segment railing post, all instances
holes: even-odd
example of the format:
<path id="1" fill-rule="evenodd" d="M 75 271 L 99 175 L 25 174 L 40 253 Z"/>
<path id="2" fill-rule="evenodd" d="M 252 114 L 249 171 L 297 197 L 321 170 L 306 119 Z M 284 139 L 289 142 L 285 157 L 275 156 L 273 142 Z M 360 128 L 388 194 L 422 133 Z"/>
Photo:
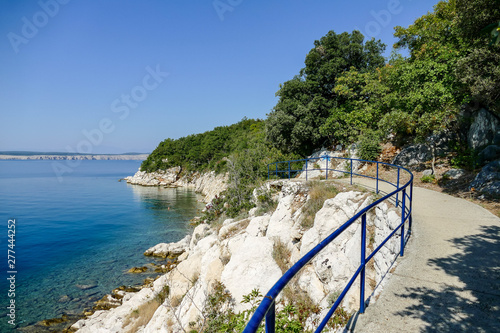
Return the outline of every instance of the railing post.
<path id="1" fill-rule="evenodd" d="M 307 175 L 308 169 L 308 159 L 306 159 L 305 167 L 306 169 L 306 182 L 308 179 L 308 173 Z"/>
<path id="2" fill-rule="evenodd" d="M 378 186 L 379 182 L 379 164 L 380 163 L 376 162 L 376 194 L 380 193 L 379 192 L 379 184 Z"/>
<path id="3" fill-rule="evenodd" d="M 400 256 L 402 257 L 404 254 L 404 243 L 405 239 L 404 234 L 405 218 L 405 214 L 406 192 L 406 188 L 404 188 L 403 190 L 402 197 L 403 195 L 402 202 L 402 215 L 401 220 L 402 218 L 401 233 L 401 243 Z"/>
<path id="4" fill-rule="evenodd" d="M 288 162 L 288 177 L 290 181 L 291 178 L 291 165 L 289 160 Z"/>
<path id="5" fill-rule="evenodd" d="M 278 179 L 278 162 L 276 162 L 276 176 Z"/>
<path id="6" fill-rule="evenodd" d="M 397 179 L 397 188 L 399 191 L 400 175 L 400 170 L 398 166 Z M 398 201 L 399 196 L 399 192 L 397 192 L 396 195 L 396 207 L 398 207 L 399 203 L 399 199 Z"/>
<path id="7" fill-rule="evenodd" d="M 265 319 L 265 325 L 266 333 L 275 333 L 275 302 L 273 301 L 269 309 L 266 314 Z"/>
<path id="8" fill-rule="evenodd" d="M 329 161 L 329 157 L 327 154 L 326 159 L 326 180 L 328 180 L 328 169 Z"/>
<path id="9" fill-rule="evenodd" d="M 410 185 L 410 194 L 409 198 L 410 202 L 410 209 L 409 222 L 408 233 L 411 233 L 412 225 L 412 212 L 413 194 L 413 180 Z"/>
<path id="10" fill-rule="evenodd" d="M 351 158 L 350 160 L 350 185 L 352 185 L 353 169 L 353 162 Z"/>
<path id="11" fill-rule="evenodd" d="M 366 213 L 362 215 L 361 224 L 362 231 L 361 242 L 361 266 L 363 267 L 360 273 L 361 274 L 360 279 L 360 313 L 364 313 L 365 309 L 365 278 L 366 258 Z"/>

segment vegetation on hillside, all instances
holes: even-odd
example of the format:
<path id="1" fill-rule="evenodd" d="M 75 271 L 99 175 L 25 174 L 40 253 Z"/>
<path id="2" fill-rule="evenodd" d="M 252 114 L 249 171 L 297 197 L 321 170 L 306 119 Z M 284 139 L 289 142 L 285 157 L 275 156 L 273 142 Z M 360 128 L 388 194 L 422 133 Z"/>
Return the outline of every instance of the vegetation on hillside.
<path id="1" fill-rule="evenodd" d="M 217 172 L 227 172 L 230 178 L 228 190 L 214 201 L 211 209 L 206 212 L 204 218 L 209 221 L 222 217 L 234 217 L 254 206 L 252 191 L 267 174 L 267 164 L 276 161 L 293 159 L 308 155 L 316 148 L 338 144 L 358 143 L 358 155 L 364 159 L 375 160 L 380 152 L 380 143 L 391 138 L 399 143 L 422 140 L 430 134 L 451 128 L 456 124 L 461 106 L 468 103 L 500 114 L 500 45 L 490 39 L 499 33 L 495 28 L 500 20 L 500 2 L 496 0 L 450 0 L 438 2 L 433 11 L 419 18 L 410 27 L 396 27 L 394 36 L 398 38 L 392 57 L 386 63 L 382 55 L 386 45 L 373 39 L 364 42 L 364 37 L 359 31 L 337 34 L 332 30 L 316 42 L 305 58 L 305 67 L 292 79 L 283 83 L 277 93 L 279 100 L 266 120 L 244 119 L 234 125 L 218 127 L 211 131 L 163 141 L 141 165 L 143 172 L 182 166 L 183 172 L 213 170 Z M 408 49 L 409 57 L 403 57 L 395 51 Z M 465 147 L 458 142 L 454 147 Z"/>
<path id="2" fill-rule="evenodd" d="M 386 61 L 382 55 L 386 46 L 375 39 L 366 41 L 359 31 L 337 34 L 332 30 L 316 42 L 305 58 L 305 67 L 292 79 L 283 83 L 276 94 L 280 98 L 266 120 L 245 119 L 233 125 L 218 127 L 214 130 L 177 139 L 165 139 L 141 165 L 143 172 L 179 166 L 185 171 L 206 171 L 227 172 L 229 176 L 229 188 L 214 200 L 201 219 L 208 222 L 241 214 L 254 206 L 253 191 L 267 175 L 267 163 L 293 159 L 310 154 L 316 148 L 332 145 L 358 143 L 360 158 L 374 160 L 380 152 L 380 143 L 389 139 L 401 142 L 419 141 L 431 134 L 452 128 L 457 124 L 462 105 L 485 107 L 500 116 L 500 4 L 499 0 L 448 0 L 437 3 L 433 11 L 419 18 L 409 27 L 395 27 L 395 35 L 398 39 L 391 57 Z M 221 284 L 210 297 L 209 306 L 204 314 L 205 321 L 193 324 L 193 332 L 215 332 L 241 330 L 251 311 L 235 314 L 228 304 L 233 301 Z M 302 331 L 311 310 L 303 315 L 299 302 L 283 304 L 277 318 L 279 330 Z M 274 203 L 265 192 L 256 198 L 263 206 L 272 207 Z M 307 228 L 320 203 L 314 203 L 303 222 Z M 260 296 L 256 290 L 244 300 L 254 305 Z M 405 49 L 410 53 L 407 58 L 396 52 Z M 456 143 L 457 148 L 465 144 Z M 430 178 L 422 181 L 435 181 Z"/>
<path id="3" fill-rule="evenodd" d="M 484 33 L 483 28 L 500 20 L 500 3 L 494 0 L 451 0 L 439 2 L 431 13 L 424 15 L 407 28 L 395 27 L 395 35 L 399 40 L 394 46 L 396 50 L 407 49 L 410 55 L 407 59 L 395 53 L 386 64 L 380 59 L 384 46 L 378 41 L 371 40 L 364 43 L 359 32 L 336 34 L 331 31 L 319 41 L 306 57 L 305 66 L 298 76 L 283 84 L 277 94 L 281 98 L 266 121 L 267 137 L 276 148 L 306 155 L 319 146 L 340 143 L 347 144 L 358 141 L 371 146 L 391 134 L 406 141 L 423 139 L 429 134 L 447 129 L 456 121 L 461 105 L 471 103 L 499 113 L 500 89 L 500 46 L 490 42 L 490 35 Z"/>
<path id="4" fill-rule="evenodd" d="M 277 93 L 279 100 L 265 121 L 245 119 L 234 125 L 218 127 L 211 131 L 176 139 L 165 139 L 142 164 L 142 170 L 149 171 L 179 166 L 186 170 L 206 170 L 227 171 L 230 160 L 234 167 L 240 161 L 241 167 L 254 169 L 256 176 L 265 176 L 265 164 L 293 156 L 306 156 L 317 148 L 339 143 L 346 144 L 360 142 L 364 157 L 371 158 L 376 154 L 378 143 L 392 135 L 404 141 L 421 140 L 430 134 L 449 128 L 456 122 L 460 107 L 466 103 L 488 108 L 500 115 L 500 45 L 492 42 L 492 35 L 497 41 L 500 16 L 500 2 L 496 0 L 450 0 L 438 2 L 433 11 L 419 18 L 410 27 L 396 27 L 394 36 L 398 38 L 392 57 L 386 63 L 382 55 L 386 45 L 374 39 L 366 41 L 359 31 L 337 34 L 333 30 L 317 41 L 305 59 L 305 67 L 292 79 L 283 83 Z M 404 49 L 408 50 L 410 57 L 403 57 L 395 52 Z M 256 160 L 258 165 L 241 161 L 242 156 Z"/>

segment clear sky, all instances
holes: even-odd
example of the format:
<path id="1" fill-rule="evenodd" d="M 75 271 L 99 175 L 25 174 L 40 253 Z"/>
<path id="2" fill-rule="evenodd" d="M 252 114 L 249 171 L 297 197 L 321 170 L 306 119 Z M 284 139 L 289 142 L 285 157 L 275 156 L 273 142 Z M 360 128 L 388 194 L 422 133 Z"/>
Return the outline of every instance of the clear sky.
<path id="1" fill-rule="evenodd" d="M 22 0 L 0 0 L 0 151 L 15 150 L 79 152 L 90 153 L 151 152 L 165 137 L 176 138 L 237 122 L 244 117 L 264 119 L 276 103 L 275 94 L 281 83 L 290 79 L 304 66 L 304 59 L 315 41 L 332 29 L 337 33 L 359 29 L 365 36 L 380 39 L 388 46 L 386 53 L 388 57 L 395 40 L 392 36 L 394 25 L 406 26 L 432 9 L 438 0 L 165 0 L 134 1 L 130 0 Z"/>

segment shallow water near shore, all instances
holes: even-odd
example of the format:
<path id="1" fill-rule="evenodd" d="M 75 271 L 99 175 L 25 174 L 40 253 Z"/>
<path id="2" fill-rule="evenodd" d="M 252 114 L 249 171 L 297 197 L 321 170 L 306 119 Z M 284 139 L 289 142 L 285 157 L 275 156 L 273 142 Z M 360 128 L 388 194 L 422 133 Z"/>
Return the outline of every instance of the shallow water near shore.
<path id="1" fill-rule="evenodd" d="M 189 222 L 203 206 L 197 202 L 198 197 L 192 190 L 134 186 L 117 180 L 135 173 L 141 164 L 137 161 L 83 161 L 59 180 L 53 170 L 54 163 L 65 163 L 61 161 L 0 161 L 0 206 L 2 259 L 0 263 L 0 302 L 3 314 L 0 323 L 0 332 L 6 332 L 13 327 L 7 323 L 6 309 L 11 299 L 15 299 L 17 327 L 29 325 L 41 320 L 60 316 L 64 314 L 78 314 L 116 287 L 141 283 L 148 276 L 158 275 L 151 270 L 144 274 L 128 274 L 127 270 L 135 266 L 143 266 L 155 260 L 142 255 L 146 249 L 161 242 L 174 242 L 184 237 L 189 232 Z M 7 279 L 8 219 L 15 219 L 16 234 L 15 243 L 15 297 L 9 297 Z"/>

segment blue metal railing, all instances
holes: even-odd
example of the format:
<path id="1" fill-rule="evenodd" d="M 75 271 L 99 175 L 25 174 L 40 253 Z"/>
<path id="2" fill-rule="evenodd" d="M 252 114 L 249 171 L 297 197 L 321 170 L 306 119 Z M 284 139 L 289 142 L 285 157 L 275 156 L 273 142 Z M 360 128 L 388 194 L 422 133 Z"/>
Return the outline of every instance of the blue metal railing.
<path id="1" fill-rule="evenodd" d="M 321 332 L 325 327 L 358 276 L 360 276 L 360 313 L 364 313 L 365 307 L 365 271 L 366 265 L 385 244 L 391 238 L 400 230 L 401 239 L 400 250 L 400 256 L 404 256 L 404 247 L 411 233 L 412 217 L 413 174 L 407 169 L 396 165 L 380 162 L 338 157 L 322 156 L 323 157 L 272 163 L 268 165 L 268 179 L 273 174 L 277 176 L 284 173 L 291 179 L 292 172 L 305 172 L 307 181 L 308 164 L 311 160 L 316 161 L 323 159 L 327 162 L 325 168 L 313 168 L 313 170 L 325 171 L 326 180 L 330 171 L 341 172 L 350 175 L 350 183 L 352 184 L 353 175 L 376 180 L 376 193 L 379 194 L 379 181 L 394 186 L 395 190 L 382 197 L 363 209 L 327 237 L 306 254 L 286 272 L 275 284 L 264 297 L 262 301 L 254 313 L 243 332 L 248 333 L 256 332 L 265 316 L 266 333 L 275 333 L 275 302 L 278 295 L 293 277 L 321 251 L 361 217 L 361 258 L 359 266 L 318 327 L 315 332 Z M 366 254 L 366 216 L 367 212 L 382 202 L 391 198 L 395 197 L 396 207 L 401 207 L 401 222 L 371 253 L 367 258 Z M 353 161 L 369 163 L 376 163 L 376 177 L 361 174 L 353 172 Z M 397 179 L 396 184 L 380 178 L 379 173 L 380 166 L 397 169 Z M 329 169 L 329 164 L 331 159 L 345 160 L 350 162 L 350 171 Z M 291 164 L 301 162 L 305 163 L 305 169 L 291 170 Z M 401 171 L 406 172 L 410 179 L 400 187 Z M 285 163 L 289 166 L 286 170 L 279 170 L 278 165 Z M 405 224 L 408 220 L 408 230 L 405 237 Z M 276 167 L 271 172 L 272 164 Z"/>

